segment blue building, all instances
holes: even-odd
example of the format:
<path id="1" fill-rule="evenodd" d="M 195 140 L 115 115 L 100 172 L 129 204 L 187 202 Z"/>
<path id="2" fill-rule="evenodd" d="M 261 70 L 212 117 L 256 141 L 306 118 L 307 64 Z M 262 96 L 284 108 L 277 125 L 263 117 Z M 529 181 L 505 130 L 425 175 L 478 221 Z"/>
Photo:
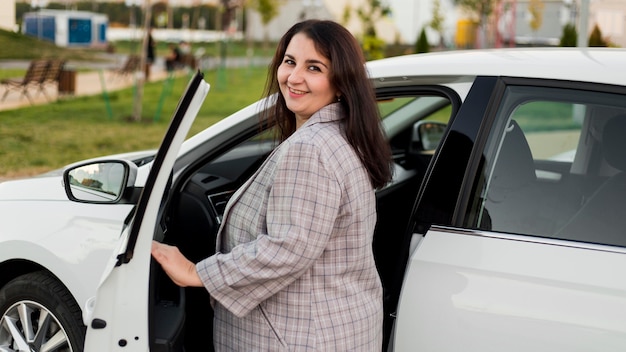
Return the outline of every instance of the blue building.
<path id="1" fill-rule="evenodd" d="M 57 45 L 64 47 L 84 47 L 105 46 L 107 42 L 107 38 L 106 33 L 108 25 L 108 16 L 101 14 L 82 11 L 46 10 L 42 10 L 35 12 L 31 12 L 25 13 L 23 18 L 22 33 L 53 42 Z"/>

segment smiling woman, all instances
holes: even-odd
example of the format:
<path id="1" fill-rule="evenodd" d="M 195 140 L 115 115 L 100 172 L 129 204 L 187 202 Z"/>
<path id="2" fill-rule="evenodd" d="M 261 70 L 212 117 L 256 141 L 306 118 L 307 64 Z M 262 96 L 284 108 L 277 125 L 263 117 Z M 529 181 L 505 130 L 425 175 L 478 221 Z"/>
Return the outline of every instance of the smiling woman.
<path id="1" fill-rule="evenodd" d="M 227 202 L 216 243 L 217 253 L 194 264 L 182 255 L 178 248 L 154 242 L 152 254 L 175 283 L 181 286 L 198 286 L 206 289 L 214 302 L 214 343 L 216 350 L 288 350 L 301 349 L 378 351 L 382 344 L 383 307 L 381 282 L 371 249 L 376 221 L 375 189 L 384 186 L 391 178 L 391 152 L 384 136 L 373 89 L 367 78 L 364 59 L 357 41 L 347 30 L 334 22 L 311 20 L 295 24 L 281 39 L 268 75 L 267 96 L 279 92 L 276 106 L 268 106 L 264 114 L 277 121 L 280 143 L 270 154 L 261 166 Z"/>
<path id="2" fill-rule="evenodd" d="M 243 106 L 245 102 L 216 88 L 208 95 L 208 81 L 217 82 L 216 76 L 196 74 L 173 109 L 172 121 L 136 124 L 103 118 L 101 97 L 80 99 L 79 110 L 67 109 L 75 101 L 0 113 L 0 157 L 44 165 L 48 153 L 73 159 L 68 169 L 112 161 L 126 163 L 124 197 L 109 203 L 71 201 L 61 185 L 73 183 L 59 171 L 0 185 L 0 350 L 49 350 L 103 352 L 211 351 L 213 340 L 234 350 L 276 350 L 313 337 L 337 350 L 367 350 L 369 346 L 351 348 L 354 342 L 376 345 L 376 351 L 447 351 L 568 352 L 578 350 L 626 351 L 626 241 L 624 139 L 626 132 L 626 49 L 528 48 L 436 52 L 367 62 L 367 81 L 346 77 L 341 54 L 317 45 L 314 51 L 330 64 L 329 84 L 341 93 L 341 101 L 327 104 L 296 129 L 295 116 L 279 99 L 263 99 L 229 115 L 229 105 Z M 361 108 L 381 120 L 393 158 L 394 178 L 373 192 L 376 183 L 358 156 L 368 148 L 353 148 L 349 142 L 354 123 L 365 125 Z M 154 241 L 179 249 L 190 276 L 203 282 L 201 287 L 178 287 L 150 254 Z M 300 53 L 286 55 L 290 40 L 284 40 L 271 67 L 271 93 L 281 96 L 276 73 L 286 57 L 300 65 Z M 130 152 L 149 134 L 162 141 L 162 149 L 142 152 L 93 157 L 113 146 Z M 245 79 L 247 71 L 229 76 L 228 87 L 237 92 L 261 90 Z M 376 106 L 355 97 L 360 89 L 375 89 Z M 306 37 L 316 42 L 336 38 L 310 29 Z M 116 97 L 122 105 L 132 104 L 130 90 Z M 350 63 L 354 74 L 364 74 L 363 66 Z M 297 87 L 290 91 L 307 96 L 309 87 Z M 84 162 L 73 152 L 91 150 Z M 301 75 L 316 74 L 316 61 Z M 256 344 L 255 335 L 257 327 L 266 338 Z M 29 149 L 34 144 L 45 144 L 47 149 Z M 186 138 L 191 124 L 195 135 Z M 158 100 L 162 84 L 153 93 Z"/>
<path id="3" fill-rule="evenodd" d="M 285 100 L 288 109 L 295 114 L 296 129 L 303 125 L 312 115 L 323 107 L 335 101 L 340 101 L 340 95 L 336 88 L 331 85 L 330 78 L 332 74 L 330 61 L 316 50 L 315 42 L 304 34 L 300 33 L 294 35 L 286 50 L 284 59 L 278 68 L 277 75 L 281 93 Z"/>

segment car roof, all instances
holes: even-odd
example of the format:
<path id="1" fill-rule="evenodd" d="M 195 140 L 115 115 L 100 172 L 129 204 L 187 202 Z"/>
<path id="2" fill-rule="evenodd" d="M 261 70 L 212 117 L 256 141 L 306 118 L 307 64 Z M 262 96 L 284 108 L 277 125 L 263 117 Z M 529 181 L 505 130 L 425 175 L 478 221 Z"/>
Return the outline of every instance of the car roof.
<path id="1" fill-rule="evenodd" d="M 619 85 L 626 85 L 626 49 L 610 48 L 516 48 L 459 50 L 408 55 L 388 58 L 367 62 L 368 71 L 376 86 L 398 85 L 398 80 L 411 81 L 420 76 L 420 83 L 428 83 L 428 76 L 434 81 L 472 81 L 475 76 L 482 75 L 539 78 L 583 81 Z"/>

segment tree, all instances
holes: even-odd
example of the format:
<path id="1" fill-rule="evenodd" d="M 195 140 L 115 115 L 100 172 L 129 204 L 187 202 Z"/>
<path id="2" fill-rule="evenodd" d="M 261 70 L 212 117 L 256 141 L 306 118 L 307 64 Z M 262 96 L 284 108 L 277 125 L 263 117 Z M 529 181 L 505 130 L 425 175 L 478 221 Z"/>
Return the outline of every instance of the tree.
<path id="1" fill-rule="evenodd" d="M 423 27 L 418 38 L 415 49 L 416 53 L 426 53 L 430 51 L 430 46 L 427 37 L 425 29 Z"/>
<path id="2" fill-rule="evenodd" d="M 249 0 L 248 4 L 250 8 L 256 11 L 260 14 L 262 24 L 265 30 L 263 44 L 263 50 L 267 51 L 269 44 L 269 36 L 267 32 L 267 26 L 271 20 L 275 18 L 279 13 L 279 9 L 283 4 L 285 0 Z"/>
<path id="3" fill-rule="evenodd" d="M 359 7 L 357 11 L 357 15 L 362 22 L 364 26 L 364 31 L 365 35 L 377 37 L 375 25 L 381 18 L 391 15 L 391 10 L 389 6 L 383 4 L 381 0 L 368 0 L 365 6 Z"/>
<path id="4" fill-rule="evenodd" d="M 152 6 L 149 0 L 144 0 L 144 4 L 145 10 L 143 26 L 144 28 L 144 36 L 142 42 L 142 50 L 140 58 L 140 67 L 143 73 L 146 61 L 146 55 L 148 42 L 149 30 L 152 18 Z M 143 98 L 145 79 L 145 75 L 138 75 L 139 79 L 137 81 L 136 89 L 136 93 L 134 99 L 133 110 L 133 114 L 132 119 L 135 121 L 140 121 L 142 117 L 142 110 Z"/>
<path id="5" fill-rule="evenodd" d="M 391 9 L 380 0 L 368 0 L 364 6 L 359 7 L 356 11 L 357 16 L 363 25 L 364 31 L 361 44 L 366 60 L 372 60 L 379 59 L 384 57 L 385 42 L 377 36 L 375 25 L 380 19 L 391 14 Z M 344 8 L 342 19 L 347 23 L 351 16 L 352 9 L 349 5 Z"/>
<path id="6" fill-rule="evenodd" d="M 221 31 L 227 32 L 231 27 L 232 23 L 235 19 L 236 9 L 238 8 L 242 8 L 246 0 L 221 0 L 222 9 L 221 24 Z"/>
<path id="7" fill-rule="evenodd" d="M 495 5 L 495 0 L 454 0 L 455 4 L 459 6 L 468 12 L 474 15 L 477 22 L 480 30 L 479 47 L 486 47 L 486 24 L 489 17 L 492 13 L 494 9 Z"/>
<path id="8" fill-rule="evenodd" d="M 169 3 L 163 2 L 157 2 L 152 5 L 152 17 L 154 20 L 154 22 L 158 28 L 173 28 L 173 22 L 172 8 Z"/>
<path id="9" fill-rule="evenodd" d="M 455 0 L 455 4 L 456 4 L 468 11 L 476 15 L 481 18 L 487 18 L 492 13 L 495 6 L 495 0 Z"/>
<path id="10" fill-rule="evenodd" d="M 353 11 L 352 6 L 349 4 L 345 6 L 342 15 L 342 21 L 341 23 L 345 26 L 347 25 L 351 18 L 351 15 Z"/>
<path id="11" fill-rule="evenodd" d="M 445 19 L 441 9 L 441 4 L 440 0 L 434 0 L 433 5 L 433 10 L 432 19 L 429 24 L 430 27 L 438 33 L 439 37 L 439 47 L 440 49 L 444 47 L 444 23 Z"/>
<path id="12" fill-rule="evenodd" d="M 602 35 L 601 31 L 598 25 L 596 23 L 589 37 L 589 44 L 588 42 L 589 47 L 607 47 L 608 45 L 608 41 L 603 38 Z"/>
<path id="13" fill-rule="evenodd" d="M 559 46 L 564 47 L 576 47 L 577 45 L 577 33 L 574 24 L 570 23 L 569 23 L 563 27 L 563 31 Z"/>

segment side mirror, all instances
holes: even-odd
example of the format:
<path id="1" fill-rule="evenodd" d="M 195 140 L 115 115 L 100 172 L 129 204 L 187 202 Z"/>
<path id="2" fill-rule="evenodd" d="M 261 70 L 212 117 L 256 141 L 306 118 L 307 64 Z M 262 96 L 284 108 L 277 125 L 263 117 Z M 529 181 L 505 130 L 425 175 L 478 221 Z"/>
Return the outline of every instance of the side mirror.
<path id="1" fill-rule="evenodd" d="M 433 152 L 438 146 L 442 139 L 447 127 L 447 124 L 439 121 L 418 121 L 413 127 L 413 133 L 411 143 L 411 149 L 415 152 Z"/>
<path id="2" fill-rule="evenodd" d="M 65 190 L 68 197 L 71 201 L 99 204 L 108 204 L 117 203 L 121 201 L 125 195 L 126 191 L 129 187 L 133 187 L 137 174 L 137 166 L 131 162 L 123 160 L 103 160 L 82 164 L 66 169 L 63 174 L 63 181 Z"/>

